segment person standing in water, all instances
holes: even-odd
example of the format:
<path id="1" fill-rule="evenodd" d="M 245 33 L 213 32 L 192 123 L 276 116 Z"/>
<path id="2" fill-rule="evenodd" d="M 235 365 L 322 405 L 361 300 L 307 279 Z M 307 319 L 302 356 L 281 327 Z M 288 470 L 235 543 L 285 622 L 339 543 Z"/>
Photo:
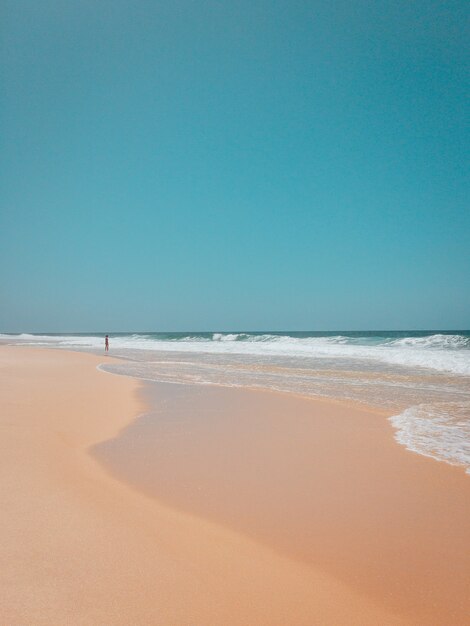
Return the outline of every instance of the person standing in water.
<path id="1" fill-rule="evenodd" d="M 108 335 L 106 335 L 105 340 L 105 352 L 108 352 L 109 350 L 109 339 Z"/>

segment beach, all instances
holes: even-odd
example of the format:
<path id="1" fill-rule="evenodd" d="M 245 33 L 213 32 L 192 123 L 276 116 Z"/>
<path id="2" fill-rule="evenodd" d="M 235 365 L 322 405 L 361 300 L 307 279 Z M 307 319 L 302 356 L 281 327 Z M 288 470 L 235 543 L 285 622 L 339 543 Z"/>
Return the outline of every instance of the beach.
<path id="1" fill-rule="evenodd" d="M 294 394 L 187 384 L 150 383 L 97 370 L 104 360 L 112 366 L 113 358 L 67 351 L 19 346 L 0 346 L 1 498 L 0 538 L 1 568 L 0 622 L 13 626 L 26 624 L 299 625 L 468 624 L 470 563 L 470 480 L 463 469 L 409 451 L 395 442 L 389 412 L 346 401 L 306 398 Z"/>

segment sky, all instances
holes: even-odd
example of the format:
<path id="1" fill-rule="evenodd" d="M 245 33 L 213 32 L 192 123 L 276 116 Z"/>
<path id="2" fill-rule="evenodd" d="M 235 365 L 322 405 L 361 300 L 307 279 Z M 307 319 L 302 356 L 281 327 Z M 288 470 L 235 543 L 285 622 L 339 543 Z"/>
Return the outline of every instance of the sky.
<path id="1" fill-rule="evenodd" d="M 0 120 L 0 332 L 250 330 L 466 329 L 470 328 L 470 208 L 468 202 L 468 3 L 461 1 L 428 1 L 172 0 L 69 0 L 3 0 L 1 7 Z"/>

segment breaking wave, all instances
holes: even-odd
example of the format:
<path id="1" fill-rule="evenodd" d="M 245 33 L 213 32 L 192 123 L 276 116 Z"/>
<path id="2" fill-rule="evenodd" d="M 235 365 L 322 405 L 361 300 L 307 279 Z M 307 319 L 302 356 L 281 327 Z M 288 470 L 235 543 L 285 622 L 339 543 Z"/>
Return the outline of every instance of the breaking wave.
<path id="1" fill-rule="evenodd" d="M 185 352 L 291 357 L 314 359 L 318 358 L 338 361 L 353 360 L 359 363 L 382 363 L 396 366 L 424 368 L 462 375 L 470 375 L 470 336 L 466 334 L 448 334 L 438 333 L 426 336 L 387 336 L 357 333 L 319 336 L 305 333 L 290 334 L 252 333 L 216 333 L 174 333 L 120 334 L 110 336 L 113 350 L 150 350 L 172 352 Z M 46 345 L 76 349 L 101 349 L 103 342 L 103 335 L 39 335 L 23 334 L 19 335 L 0 335 L 0 340 L 7 340 L 28 345 Z"/>

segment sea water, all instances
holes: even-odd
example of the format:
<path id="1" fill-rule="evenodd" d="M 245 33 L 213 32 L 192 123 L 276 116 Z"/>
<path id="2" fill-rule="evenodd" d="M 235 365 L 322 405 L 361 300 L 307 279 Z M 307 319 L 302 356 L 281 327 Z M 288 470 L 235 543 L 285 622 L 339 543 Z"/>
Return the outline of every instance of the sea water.
<path id="1" fill-rule="evenodd" d="M 178 383 L 208 384 L 268 389 L 307 396 L 346 399 L 389 410 L 394 414 L 391 421 L 396 430 L 396 440 L 411 450 L 452 464 L 464 466 L 470 474 L 470 331 L 380 331 L 342 332 L 216 332 L 194 333 L 124 333 L 110 334 L 110 354 L 124 360 L 120 363 L 100 366 L 106 371 L 148 380 Z M 104 344 L 103 334 L 0 335 L 2 343 L 17 343 L 102 353 Z"/>

